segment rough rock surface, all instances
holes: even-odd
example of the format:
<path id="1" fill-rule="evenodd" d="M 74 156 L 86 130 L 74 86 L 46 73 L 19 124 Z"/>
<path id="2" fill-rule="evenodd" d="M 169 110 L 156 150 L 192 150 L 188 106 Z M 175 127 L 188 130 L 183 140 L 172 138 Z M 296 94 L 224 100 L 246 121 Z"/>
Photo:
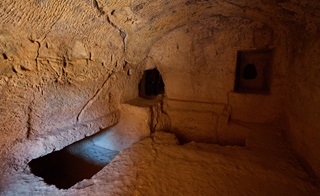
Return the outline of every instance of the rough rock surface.
<path id="1" fill-rule="evenodd" d="M 91 179 L 82 181 L 67 190 L 60 190 L 52 186 L 48 186 L 39 178 L 32 175 L 27 168 L 22 172 L 8 173 L 1 182 L 1 193 L 5 195 L 121 195 L 243 195 L 319 195 L 319 189 L 314 186 L 312 180 L 301 167 L 289 149 L 284 145 L 282 136 L 269 127 L 265 127 L 266 132 L 252 124 L 250 129 L 256 134 L 251 136 L 257 143 L 247 148 L 227 146 L 223 147 L 212 144 L 191 143 L 183 145 L 178 145 L 175 136 L 168 133 L 156 132 L 151 138 L 147 138 L 122 151 L 114 160 Z M 260 144 L 257 136 L 263 137 L 265 146 Z M 266 140 L 265 134 L 270 135 Z M 280 151 L 277 147 L 282 147 Z"/>
<path id="2" fill-rule="evenodd" d="M 225 132 L 229 119 L 260 123 L 276 122 L 281 127 L 285 127 L 295 149 L 316 173 L 320 177 L 319 139 L 320 141 L 319 68 L 320 3 L 316 0 L 305 1 L 293 0 L 255 0 L 251 1 L 237 0 L 176 0 L 136 1 L 120 0 L 83 0 L 79 1 L 65 0 L 16 0 L 2 0 L 0 4 L 0 155 L 0 175 L 12 169 L 21 171 L 21 165 L 25 165 L 32 159 L 62 148 L 85 137 L 116 124 L 120 118 L 120 104 L 138 97 L 138 87 L 143 71 L 152 67 L 157 67 L 163 76 L 165 84 L 165 97 L 168 102 L 161 109 L 165 114 L 163 120 L 172 122 L 158 129 L 168 129 L 189 140 L 212 142 L 226 141 L 231 139 L 243 138 L 239 131 Z M 273 49 L 273 57 L 270 92 L 268 95 L 235 93 L 233 87 L 236 70 L 236 51 L 251 49 Z"/>

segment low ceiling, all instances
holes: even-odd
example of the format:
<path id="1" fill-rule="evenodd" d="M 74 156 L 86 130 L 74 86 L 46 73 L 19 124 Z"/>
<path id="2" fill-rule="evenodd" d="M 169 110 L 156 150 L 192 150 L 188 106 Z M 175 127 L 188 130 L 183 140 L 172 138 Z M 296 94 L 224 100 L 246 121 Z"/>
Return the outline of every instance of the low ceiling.
<path id="1" fill-rule="evenodd" d="M 108 40 L 113 39 L 110 32 L 117 31 L 123 42 L 127 62 L 136 63 L 141 61 L 141 57 L 146 55 L 155 41 L 174 29 L 187 24 L 191 24 L 200 20 L 212 17 L 240 17 L 263 22 L 276 29 L 290 28 L 305 31 L 310 34 L 319 32 L 320 20 L 320 2 L 316 0 L 310 1 L 288 0 L 255 0 L 251 1 L 243 0 L 226 0 L 222 1 L 216 0 L 157 0 L 153 1 L 131 0 L 82 0 L 78 1 L 68 0 L 30 0 L 27 2 L 23 0 L 11 1 L 13 0 L 4 0 L 0 2 L 0 18 L 4 27 L 9 26 L 26 32 L 31 39 L 36 40 L 42 40 L 49 36 L 56 36 L 63 39 L 78 37 L 88 39 Z"/>

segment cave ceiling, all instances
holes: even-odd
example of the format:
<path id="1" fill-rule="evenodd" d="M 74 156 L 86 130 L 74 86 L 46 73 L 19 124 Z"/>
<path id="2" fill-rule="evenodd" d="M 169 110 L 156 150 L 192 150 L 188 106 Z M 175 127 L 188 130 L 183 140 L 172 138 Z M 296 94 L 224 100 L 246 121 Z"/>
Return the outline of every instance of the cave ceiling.
<path id="1" fill-rule="evenodd" d="M 25 1 L 19 0 L 15 1 L 5 0 L 0 2 L 0 16 L 4 32 L 7 26 L 9 26 L 18 31 L 24 31 L 31 40 L 43 40 L 49 37 L 58 37 L 62 39 L 75 39 L 75 38 L 104 40 L 109 39 L 118 39 L 122 40 L 123 48 L 125 55 L 125 61 L 133 63 L 137 63 L 142 60 L 141 57 L 146 55 L 154 43 L 163 36 L 174 29 L 182 26 L 213 17 L 223 18 L 226 17 L 239 17 L 251 20 L 256 20 L 267 24 L 272 27 L 277 29 L 286 28 L 297 29 L 297 28 L 305 30 L 309 33 L 314 33 L 319 31 L 320 7 L 320 1 L 276 0 L 257 0 L 253 1 L 237 0 L 227 0 L 223 1 L 213 0 L 158 0 L 154 1 L 130 0 L 80 0 L 76 1 L 68 0 L 34 0 Z M 115 31 L 118 32 L 118 38 L 114 38 L 111 34 Z"/>

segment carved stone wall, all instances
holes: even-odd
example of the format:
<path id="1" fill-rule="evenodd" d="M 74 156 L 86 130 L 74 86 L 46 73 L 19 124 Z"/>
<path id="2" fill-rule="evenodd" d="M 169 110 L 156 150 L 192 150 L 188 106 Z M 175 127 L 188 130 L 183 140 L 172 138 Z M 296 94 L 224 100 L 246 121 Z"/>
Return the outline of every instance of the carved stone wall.
<path id="1" fill-rule="evenodd" d="M 249 122 L 261 123 L 277 121 L 281 118 L 284 112 L 283 102 L 284 100 L 284 95 L 279 93 L 284 91 L 286 59 L 285 58 L 285 51 L 286 45 L 282 40 L 284 35 L 276 29 L 260 22 L 237 17 L 213 17 L 192 24 L 186 25 L 171 32 L 156 43 L 152 48 L 149 54 L 146 62 L 147 66 L 156 66 L 162 74 L 165 85 L 165 91 L 168 102 L 167 111 L 172 122 L 174 131 L 188 141 L 193 140 L 210 142 L 217 142 L 220 133 L 218 130 L 219 119 L 227 107 L 229 111 L 227 119 L 238 120 Z M 238 93 L 234 91 L 235 87 L 235 82 L 237 58 L 237 52 L 243 50 L 255 50 L 257 49 L 273 49 L 275 54 L 273 59 L 269 59 L 272 63 L 272 75 L 271 73 L 272 82 L 269 94 Z"/>
<path id="2" fill-rule="evenodd" d="M 318 144 L 319 138 L 318 118 L 319 114 L 317 69 L 319 48 L 318 43 L 320 20 L 320 5 L 318 1 L 279 0 L 275 1 L 265 0 L 256 1 L 230 0 L 223 1 L 197 0 L 118 1 L 94 0 L 75 1 L 71 0 L 61 0 L 51 1 L 45 0 L 23 1 L 2 0 L 0 4 L 0 137 L 0 156 L 5 158 L 0 164 L 12 165 L 19 164 L 24 165 L 26 161 L 58 149 L 116 123 L 119 119 L 119 104 L 131 99 L 138 97 L 138 85 L 143 72 L 148 67 L 157 67 L 163 77 L 168 106 L 164 106 L 177 133 L 185 135 L 187 140 L 196 139 L 203 142 L 208 135 L 210 141 L 217 141 L 221 118 L 226 125 L 228 116 L 234 120 L 261 123 L 283 120 L 287 113 L 289 125 L 288 133 L 293 140 L 295 149 L 304 157 L 319 174 Z M 233 93 L 237 51 L 243 50 L 266 49 L 273 49 L 270 90 L 269 95 L 257 94 Z M 189 118 L 189 114 L 196 123 L 193 128 L 191 121 L 182 126 Z M 202 102 L 204 107 L 215 106 L 219 108 L 202 111 Z M 200 129 L 201 137 L 196 136 L 196 128 Z M 25 146 L 34 146 L 28 150 Z"/>

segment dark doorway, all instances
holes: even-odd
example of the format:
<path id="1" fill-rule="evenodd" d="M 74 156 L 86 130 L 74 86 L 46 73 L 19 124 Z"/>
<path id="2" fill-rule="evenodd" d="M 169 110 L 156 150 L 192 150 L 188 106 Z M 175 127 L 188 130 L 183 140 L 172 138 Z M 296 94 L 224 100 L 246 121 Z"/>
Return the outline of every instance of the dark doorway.
<path id="1" fill-rule="evenodd" d="M 154 98 L 158 95 L 160 94 L 164 94 L 164 84 L 160 73 L 156 68 L 154 69 L 145 71 L 139 85 L 139 96 L 145 98 Z"/>

